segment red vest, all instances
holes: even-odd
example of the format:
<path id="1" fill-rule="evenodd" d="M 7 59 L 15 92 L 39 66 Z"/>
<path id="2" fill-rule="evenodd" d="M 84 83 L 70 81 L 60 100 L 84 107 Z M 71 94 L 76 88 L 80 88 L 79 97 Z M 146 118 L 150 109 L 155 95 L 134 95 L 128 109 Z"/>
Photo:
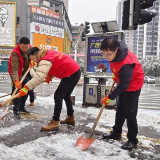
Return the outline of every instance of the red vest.
<path id="1" fill-rule="evenodd" d="M 23 57 L 21 55 L 19 47 L 19 44 L 17 45 L 16 46 L 13 50 L 12 53 L 15 52 L 19 57 L 19 66 L 18 75 L 20 79 L 22 73 L 24 60 L 23 61 Z M 11 71 L 11 67 L 12 55 L 11 55 L 8 62 L 8 71 L 10 75 L 12 75 Z"/>
<path id="2" fill-rule="evenodd" d="M 15 53 L 19 56 L 19 64 L 18 75 L 20 79 L 22 73 L 24 61 L 22 55 L 21 57 L 20 47 L 19 49 L 19 44 L 17 45 L 16 46 L 13 50 L 12 53 L 14 52 Z M 11 76 L 12 75 L 11 70 L 12 65 L 11 67 L 12 56 L 10 56 L 8 63 L 8 72 Z M 28 48 L 31 48 L 31 44 L 30 47 Z"/>
<path id="3" fill-rule="evenodd" d="M 135 64 L 135 66 L 133 70 L 133 73 L 130 84 L 127 90 L 125 91 L 134 91 L 138 90 L 143 86 L 144 82 L 144 72 L 141 65 L 136 56 L 132 52 L 128 51 L 128 54 L 124 60 L 119 62 L 110 62 L 110 66 L 113 73 L 115 74 L 116 82 L 119 83 L 119 73 L 120 69 L 124 66 L 122 65 L 129 64 Z"/>
<path id="4" fill-rule="evenodd" d="M 70 57 L 60 52 L 51 50 L 48 50 L 44 57 L 41 58 L 40 61 L 43 60 L 48 60 L 52 61 L 52 66 L 48 73 L 49 74 L 60 79 L 71 76 L 73 74 L 80 69 L 80 66 Z"/>

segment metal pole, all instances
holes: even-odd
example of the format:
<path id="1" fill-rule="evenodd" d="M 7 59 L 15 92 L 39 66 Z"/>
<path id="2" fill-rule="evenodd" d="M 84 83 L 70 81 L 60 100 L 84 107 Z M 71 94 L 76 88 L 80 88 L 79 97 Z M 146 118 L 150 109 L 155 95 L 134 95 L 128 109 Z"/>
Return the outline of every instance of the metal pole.
<path id="1" fill-rule="evenodd" d="M 75 48 L 75 57 L 74 58 L 76 62 L 77 60 L 77 50 L 78 48 L 76 43 Z"/>
<path id="2" fill-rule="evenodd" d="M 130 11 L 129 24 L 129 50 L 132 51 L 133 35 L 133 14 L 134 4 L 134 0 L 130 0 Z"/>

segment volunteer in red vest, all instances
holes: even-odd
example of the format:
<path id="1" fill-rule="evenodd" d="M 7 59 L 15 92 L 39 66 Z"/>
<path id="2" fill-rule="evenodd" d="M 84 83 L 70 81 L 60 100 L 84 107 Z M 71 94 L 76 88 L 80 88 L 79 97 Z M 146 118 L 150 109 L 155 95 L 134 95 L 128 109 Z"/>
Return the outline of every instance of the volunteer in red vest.
<path id="1" fill-rule="evenodd" d="M 113 127 L 113 131 L 108 135 L 103 135 L 104 140 L 105 139 L 112 139 L 119 140 L 121 139 L 122 129 L 125 119 L 127 123 L 128 131 L 127 136 L 128 140 L 121 148 L 126 150 L 130 150 L 137 147 L 138 140 L 137 138 L 138 128 L 136 116 L 137 116 L 138 105 L 138 101 L 140 94 L 144 81 L 144 72 L 141 65 L 136 56 L 136 55 L 129 51 L 126 45 L 123 41 L 118 41 L 115 39 L 111 37 L 106 37 L 102 42 L 100 48 L 104 57 L 110 62 L 110 67 L 113 73 L 113 80 L 115 80 L 117 84 L 116 88 L 115 88 L 111 93 L 101 100 L 101 103 L 109 104 L 114 99 L 119 96 L 117 107 L 115 120 L 115 124 Z"/>
<path id="2" fill-rule="evenodd" d="M 28 76 L 27 75 L 23 82 L 24 83 L 20 83 L 20 80 L 29 67 L 29 63 L 27 55 L 27 52 L 30 47 L 30 40 L 26 37 L 21 37 L 19 42 L 13 50 L 9 60 L 8 63 L 8 71 L 11 77 L 12 83 L 13 83 L 12 88 L 12 94 L 14 91 L 16 86 L 19 90 L 20 89 L 24 86 L 24 84 L 28 82 L 29 80 Z M 29 113 L 25 108 L 25 103 L 27 99 L 28 95 L 27 95 L 23 97 L 19 99 L 19 98 L 14 99 L 13 102 L 14 105 L 13 110 L 14 116 L 16 119 L 20 119 L 21 118 L 19 114 L 21 112 L 26 113 L 24 114 L 29 114 Z"/>
<path id="3" fill-rule="evenodd" d="M 49 124 L 41 128 L 42 131 L 48 131 L 55 130 L 59 128 L 59 120 L 61 124 L 69 124 L 74 125 L 75 123 L 73 105 L 72 107 L 72 102 L 70 97 L 73 90 L 77 83 L 80 78 L 81 73 L 80 70 L 80 66 L 70 57 L 60 52 L 56 51 L 43 49 L 39 50 L 40 49 L 36 47 L 32 47 L 29 51 L 28 53 L 28 57 L 32 60 L 37 63 L 37 71 L 35 77 L 30 80 L 19 92 L 19 97 L 23 96 L 27 94 L 29 90 L 31 90 L 40 84 L 46 79 L 47 83 L 49 83 L 52 79 L 54 77 L 61 79 L 60 83 L 56 91 L 55 90 L 54 98 L 55 102 L 54 113 L 52 119 Z M 66 119 L 60 121 L 60 115 L 62 107 L 62 102 L 64 98 L 64 102 L 65 101 L 67 109 L 67 115 Z"/>

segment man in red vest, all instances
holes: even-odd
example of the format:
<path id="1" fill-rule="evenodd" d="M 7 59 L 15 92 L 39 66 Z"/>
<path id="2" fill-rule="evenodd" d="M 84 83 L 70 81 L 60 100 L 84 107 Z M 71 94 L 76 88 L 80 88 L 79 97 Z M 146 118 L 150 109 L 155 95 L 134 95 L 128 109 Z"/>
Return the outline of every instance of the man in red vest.
<path id="1" fill-rule="evenodd" d="M 8 63 L 8 71 L 11 77 L 13 85 L 12 86 L 12 94 L 17 86 L 18 89 L 21 89 L 29 80 L 28 76 L 27 75 L 23 82 L 24 83 L 20 83 L 20 80 L 24 74 L 27 70 L 29 66 L 29 60 L 28 62 L 27 52 L 30 47 L 30 40 L 26 37 L 21 37 L 19 42 L 13 50 L 9 60 Z M 20 119 L 21 118 L 19 114 L 20 111 L 26 114 L 30 114 L 29 113 L 25 108 L 25 103 L 27 99 L 28 95 L 25 96 L 21 98 L 17 98 L 13 100 L 14 107 L 13 108 L 14 117 L 18 119 Z"/>
<path id="2" fill-rule="evenodd" d="M 42 131 L 48 131 L 55 130 L 59 128 L 59 120 L 61 124 L 69 124 L 74 125 L 75 123 L 73 106 L 72 105 L 71 97 L 70 97 L 73 90 L 77 83 L 80 78 L 81 73 L 80 70 L 80 66 L 70 57 L 60 52 L 56 51 L 43 49 L 39 50 L 40 49 L 36 47 L 32 47 L 29 51 L 28 53 L 28 57 L 33 61 L 37 63 L 38 68 L 37 69 L 36 76 L 29 81 L 19 92 L 19 94 L 18 99 L 22 96 L 27 95 L 28 91 L 31 90 L 40 84 L 46 79 L 46 82 L 49 83 L 52 79 L 54 77 L 61 79 L 61 81 L 56 91 L 55 90 L 54 98 L 55 102 L 54 113 L 52 119 L 49 124 L 41 128 Z M 60 115 L 62 107 L 62 102 L 64 98 L 64 102 L 65 101 L 67 109 L 67 118 L 64 120 L 60 120 Z"/>
<path id="3" fill-rule="evenodd" d="M 137 119 L 136 119 L 138 107 L 138 101 L 140 94 L 144 81 L 144 72 L 141 65 L 136 56 L 136 55 L 129 51 L 126 45 L 123 41 L 118 41 L 115 39 L 111 37 L 106 37 L 102 42 L 100 48 L 102 52 L 102 53 L 110 63 L 110 67 L 113 73 L 113 80 L 115 80 L 117 84 L 116 88 L 108 95 L 104 98 L 101 101 L 101 103 L 109 104 L 111 100 L 113 100 L 117 97 L 119 96 L 116 113 L 115 124 L 113 127 L 113 131 L 108 135 L 103 135 L 104 140 L 105 139 L 114 139 L 118 140 L 121 139 L 122 127 L 124 123 L 125 119 L 126 119 L 128 130 L 127 136 L 128 140 L 121 148 L 126 150 L 130 150 L 137 147 L 138 139 L 136 138 L 137 136 L 138 130 Z"/>

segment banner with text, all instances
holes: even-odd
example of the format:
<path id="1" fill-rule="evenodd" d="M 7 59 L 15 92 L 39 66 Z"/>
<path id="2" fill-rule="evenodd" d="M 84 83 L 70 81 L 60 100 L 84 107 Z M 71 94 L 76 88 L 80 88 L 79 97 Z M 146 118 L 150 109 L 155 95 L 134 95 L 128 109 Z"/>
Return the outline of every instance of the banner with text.
<path id="1" fill-rule="evenodd" d="M 46 25 L 53 26 L 55 27 L 64 29 L 64 21 L 60 19 L 58 19 L 51 17 L 43 15 L 36 13 L 31 13 L 31 22 L 34 22 Z"/>
<path id="2" fill-rule="evenodd" d="M 15 37 L 16 39 L 16 2 L 2 2 L 1 0 L 0 5 L 0 46 L 5 46 L 14 47 L 16 42 Z"/>
<path id="3" fill-rule="evenodd" d="M 33 21 L 30 25 L 30 32 L 33 33 L 37 33 L 41 34 L 48 35 L 56 37 L 64 38 L 64 29 L 56 27 L 51 26 L 38 23 L 34 22 Z"/>
<path id="4" fill-rule="evenodd" d="M 60 19 L 58 18 L 60 18 L 60 14 L 56 12 L 48 10 L 34 6 L 31 6 L 31 12 L 33 13 L 37 13 L 43 15 L 52 17 Z"/>

